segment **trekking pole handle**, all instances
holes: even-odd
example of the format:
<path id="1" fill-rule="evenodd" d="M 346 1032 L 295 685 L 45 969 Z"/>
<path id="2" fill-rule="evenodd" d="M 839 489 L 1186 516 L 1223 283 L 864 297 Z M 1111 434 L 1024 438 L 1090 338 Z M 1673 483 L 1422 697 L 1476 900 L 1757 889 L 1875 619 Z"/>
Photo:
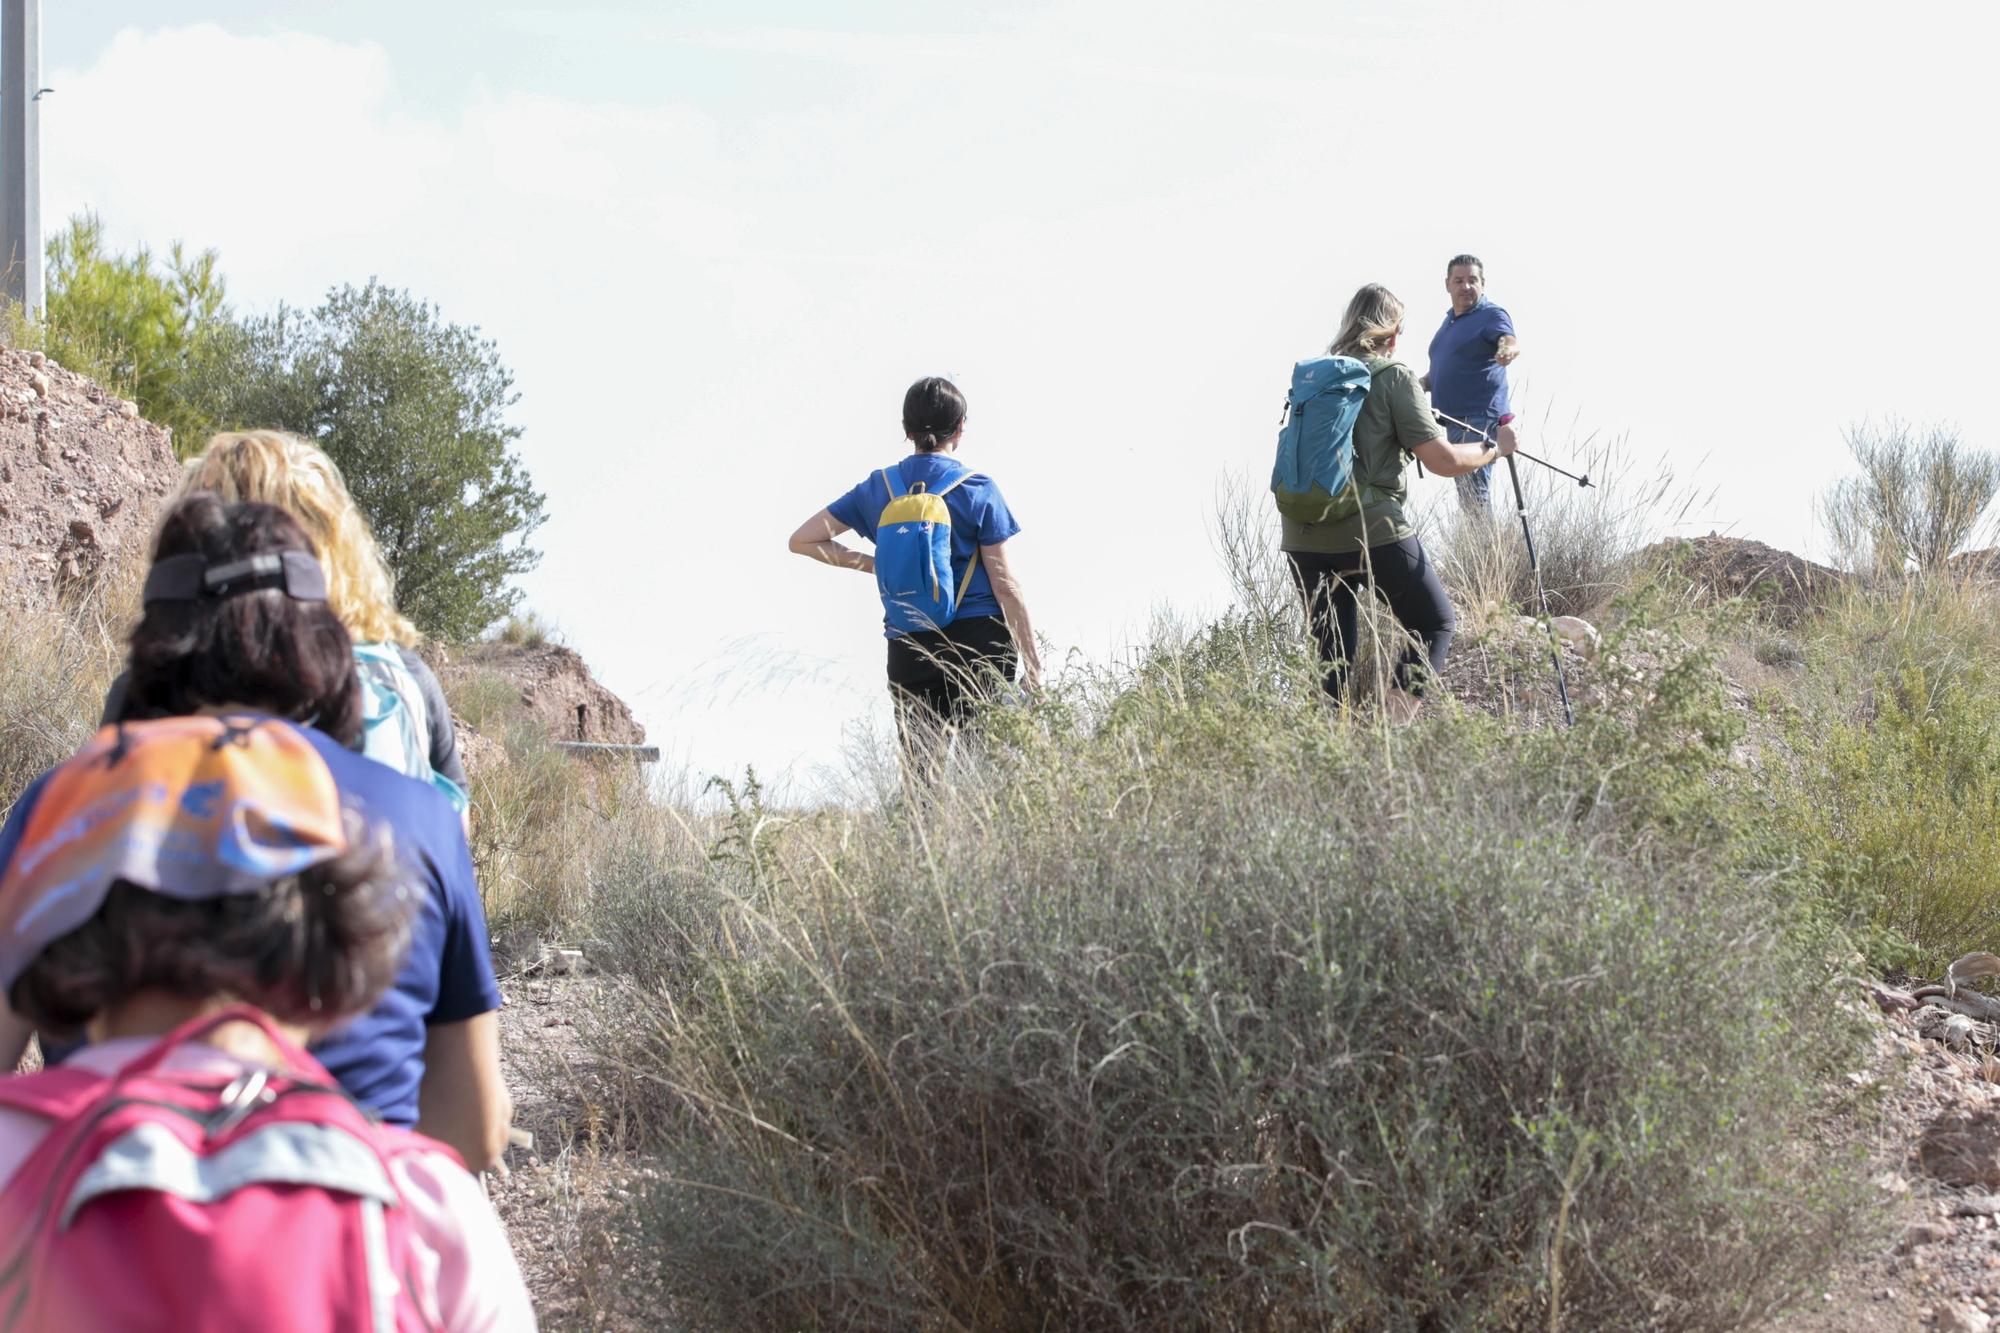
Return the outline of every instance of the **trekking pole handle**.
<path id="1" fill-rule="evenodd" d="M 1580 487 L 1589 487 L 1593 485 L 1587 473 L 1578 475 L 1517 447 L 1512 455 L 1537 464 L 1577 482 Z M 1439 419 L 1473 433 L 1483 442 L 1491 445 L 1496 443 L 1493 437 L 1480 428 L 1434 408 L 1434 413 Z"/>

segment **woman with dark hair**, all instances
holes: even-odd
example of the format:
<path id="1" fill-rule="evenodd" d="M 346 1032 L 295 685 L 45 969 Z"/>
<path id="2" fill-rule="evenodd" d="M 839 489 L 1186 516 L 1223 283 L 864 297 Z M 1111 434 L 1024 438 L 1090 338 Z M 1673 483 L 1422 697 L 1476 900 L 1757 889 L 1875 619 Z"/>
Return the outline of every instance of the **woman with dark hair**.
<path id="1" fill-rule="evenodd" d="M 499 1068 L 497 1014 L 500 998 L 489 955 L 483 910 L 458 814 L 442 793 L 346 747 L 361 727 L 359 690 L 349 635 L 328 604 L 326 581 L 309 538 L 285 511 L 262 503 L 227 504 L 198 492 L 175 504 L 162 521 L 143 595 L 144 612 L 131 637 L 127 687 L 113 729 L 138 725 L 140 719 L 212 715 L 253 726 L 277 718 L 299 726 L 337 785 L 343 808 L 388 838 L 419 893 L 406 956 L 394 984 L 369 1011 L 323 1038 L 315 1054 L 351 1093 L 394 1125 L 414 1126 L 457 1149 L 471 1169 L 483 1170 L 503 1152 L 512 1109 Z M 14 808 L 0 839 L 0 873 L 33 817 L 38 784 Z M 11 1018 L 0 1055 L 17 1059 L 26 1031 Z"/>
<path id="2" fill-rule="evenodd" d="M 105 729 L 76 756 L 39 780 L 0 838 L 0 995 L 45 1033 L 81 1031 L 89 1040 L 62 1068 L 0 1081 L 0 1304 L 18 1328 L 530 1328 L 534 1316 L 498 1217 L 448 1146 L 372 1120 L 300 1043 L 376 1006 L 396 978 L 427 893 L 392 852 L 385 826 L 347 800 L 327 737 L 265 713 L 159 719 Z M 157 585 L 268 586 L 276 597 L 309 601 L 320 575 L 294 546 L 272 559 L 156 566 Z M 223 592 L 230 619 L 263 621 L 298 649 L 300 617 Z M 333 642 L 298 652 L 308 670 L 345 648 Z"/>
<path id="3" fill-rule="evenodd" d="M 1042 667 L 1029 614 L 1007 544 L 1021 529 L 995 482 L 954 459 L 966 426 L 966 400 L 949 380 L 933 377 L 917 381 L 905 394 L 902 429 L 915 451 L 897 463 L 873 473 L 800 525 L 787 543 L 791 552 L 839 567 L 877 574 L 877 558 L 835 540 L 841 533 L 854 529 L 883 552 L 883 515 L 898 504 L 948 523 L 948 568 L 938 567 L 931 590 L 942 613 L 930 618 L 909 613 L 907 605 L 883 580 L 888 681 L 906 746 L 914 723 L 926 730 L 962 724 L 988 682 L 1014 680 L 1017 666 L 1027 687 L 1038 688 Z M 944 514 L 922 505 L 941 500 Z M 905 528 L 892 519 L 887 530 Z"/>
<path id="4" fill-rule="evenodd" d="M 1495 446 L 1455 443 L 1446 438 L 1413 371 L 1395 357 L 1405 315 L 1404 303 L 1386 288 L 1372 283 L 1355 293 L 1328 354 L 1360 360 L 1369 374 L 1368 390 L 1352 430 L 1353 462 L 1352 489 L 1326 499 L 1324 516 L 1307 522 L 1293 512 L 1283 512 L 1282 546 L 1302 597 L 1323 666 L 1323 688 L 1336 702 L 1343 697 L 1357 632 L 1359 595 L 1366 589 L 1382 599 L 1416 642 L 1402 652 L 1386 705 L 1393 715 L 1406 718 L 1416 712 L 1430 677 L 1444 667 L 1456 628 L 1454 610 L 1405 510 L 1409 464 L 1414 458 L 1439 477 L 1462 476 L 1514 451 L 1512 432 Z"/>

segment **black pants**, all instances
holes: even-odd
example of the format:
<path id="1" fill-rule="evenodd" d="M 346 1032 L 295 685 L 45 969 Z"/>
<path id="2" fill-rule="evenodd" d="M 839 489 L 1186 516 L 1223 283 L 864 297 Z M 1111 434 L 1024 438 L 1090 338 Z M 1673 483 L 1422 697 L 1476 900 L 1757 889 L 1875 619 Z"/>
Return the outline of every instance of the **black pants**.
<path id="1" fill-rule="evenodd" d="M 1419 640 L 1420 646 L 1406 647 L 1397 664 L 1397 683 L 1412 695 L 1421 695 L 1428 676 L 1443 669 L 1455 631 L 1455 614 L 1447 596 L 1419 541 L 1414 538 L 1338 555 L 1301 551 L 1285 551 L 1305 606 L 1324 669 L 1323 686 L 1336 701 L 1343 695 L 1357 633 L 1359 589 L 1369 581 L 1402 626 Z"/>
<path id="2" fill-rule="evenodd" d="M 1003 616 L 973 616 L 956 620 L 941 629 L 888 639 L 887 672 L 891 694 L 896 704 L 898 728 L 906 746 L 912 742 L 911 727 L 919 722 L 934 731 L 945 725 L 963 725 L 975 702 L 996 680 L 1013 681 L 1017 665 L 1017 651 Z"/>

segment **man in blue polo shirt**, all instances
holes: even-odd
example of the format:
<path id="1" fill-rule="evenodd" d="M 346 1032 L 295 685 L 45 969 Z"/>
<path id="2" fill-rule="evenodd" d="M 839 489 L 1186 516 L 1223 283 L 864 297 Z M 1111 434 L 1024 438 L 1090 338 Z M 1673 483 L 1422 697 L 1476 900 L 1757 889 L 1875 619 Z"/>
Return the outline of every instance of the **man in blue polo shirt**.
<path id="1" fill-rule="evenodd" d="M 1514 437 L 1506 368 L 1519 354 L 1519 344 L 1508 312 L 1485 298 L 1483 265 L 1475 255 L 1461 254 L 1449 260 L 1446 283 L 1452 306 L 1429 346 L 1430 370 L 1423 380 L 1437 412 L 1457 418 L 1467 426 L 1444 423 L 1448 439 L 1455 444 L 1478 440 L 1484 435 L 1512 443 Z M 1484 516 L 1490 514 L 1490 477 L 1492 464 L 1455 478 L 1462 509 Z"/>

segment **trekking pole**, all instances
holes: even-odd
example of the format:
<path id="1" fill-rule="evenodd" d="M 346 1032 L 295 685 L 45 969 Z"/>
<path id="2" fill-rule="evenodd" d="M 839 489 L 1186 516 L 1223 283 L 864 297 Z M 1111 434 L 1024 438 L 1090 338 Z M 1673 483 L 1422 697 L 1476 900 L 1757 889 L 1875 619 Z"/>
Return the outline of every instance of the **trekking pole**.
<path id="1" fill-rule="evenodd" d="M 1540 570 L 1536 549 L 1528 520 L 1528 511 L 1512 454 L 1506 456 L 1511 484 L 1516 498 L 1517 508 L 1531 570 L 1534 575 L 1541 613 L 1548 630 L 1551 647 L 1551 659 L 1556 678 L 1566 726 L 1574 727 L 1574 717 L 1561 659 L 1560 642 L 1549 611 L 1545 584 Z"/>
<path id="2" fill-rule="evenodd" d="M 1555 673 L 1566 725 L 1573 728 L 1574 718 L 1561 659 L 1560 642 L 1549 611 L 1546 591 L 1528 518 L 1528 512 L 1514 459 L 1517 450 L 1505 456 L 1531 570 L 1535 579 L 1540 610 L 1550 636 L 1552 665 Z M 1439 417 L 1472 432 L 1489 445 L 1495 443 L 1484 431 L 1438 412 Z M 1574 478 L 1574 474 L 1544 463 L 1553 470 Z M 1579 480 L 1579 485 L 1589 485 L 1587 475 Z"/>
<path id="3" fill-rule="evenodd" d="M 1593 487 L 1592 483 L 1587 473 L 1580 475 L 1518 448 L 1512 456 L 1522 458 L 1577 482 L 1580 487 Z M 1439 419 L 1477 434 L 1489 443 L 1493 442 L 1486 433 L 1466 422 L 1434 409 L 1434 413 Z"/>

